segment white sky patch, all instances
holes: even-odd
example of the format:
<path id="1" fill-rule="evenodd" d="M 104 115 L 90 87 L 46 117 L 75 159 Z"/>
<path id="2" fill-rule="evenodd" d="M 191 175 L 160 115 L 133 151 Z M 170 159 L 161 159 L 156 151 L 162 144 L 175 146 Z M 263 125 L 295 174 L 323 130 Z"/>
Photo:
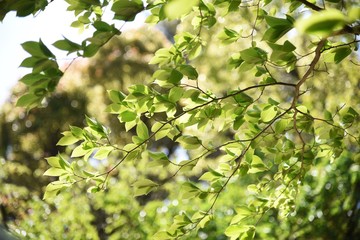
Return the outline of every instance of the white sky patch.
<path id="1" fill-rule="evenodd" d="M 63 1 L 53 1 L 46 9 L 35 16 L 30 16 L 23 18 L 16 17 L 15 11 L 8 14 L 0 25 L 0 72 L 1 76 L 0 83 L 0 105 L 9 97 L 11 89 L 23 75 L 30 72 L 30 68 L 18 68 L 22 60 L 30 56 L 21 48 L 21 43 L 28 41 L 37 41 L 41 38 L 44 43 L 56 55 L 59 60 L 59 65 L 71 60 L 71 56 L 66 56 L 66 52 L 58 50 L 50 45 L 58 40 L 63 39 L 63 36 L 74 42 L 80 43 L 86 38 L 91 36 L 93 29 L 80 34 L 78 29 L 70 27 L 71 23 L 76 20 L 73 13 L 66 11 L 68 4 Z M 126 23 L 122 31 L 135 28 L 140 27 L 146 18 L 145 14 L 139 14 L 134 22 Z M 108 15 L 103 18 L 111 24 L 112 16 Z M 113 22 L 120 27 L 123 23 L 117 20 Z"/>

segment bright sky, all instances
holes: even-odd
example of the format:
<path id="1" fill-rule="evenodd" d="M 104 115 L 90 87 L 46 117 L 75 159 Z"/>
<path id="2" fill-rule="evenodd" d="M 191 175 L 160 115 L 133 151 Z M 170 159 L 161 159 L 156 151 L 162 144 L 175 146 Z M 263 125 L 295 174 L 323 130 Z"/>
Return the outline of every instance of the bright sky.
<path id="1" fill-rule="evenodd" d="M 73 13 L 68 12 L 66 11 L 67 5 L 64 1 L 53 1 L 46 9 L 35 17 L 31 16 L 24 18 L 16 17 L 14 12 L 9 13 L 0 25 L 0 74 L 1 78 L 0 83 L 0 105 L 9 97 L 11 88 L 15 85 L 19 78 L 25 74 L 30 72 L 30 69 L 18 67 L 22 61 L 24 59 L 29 56 L 22 48 L 20 44 L 27 41 L 38 41 L 40 37 L 44 43 L 52 50 L 59 59 L 66 59 L 66 52 L 58 51 L 50 45 L 64 36 L 73 41 L 79 43 L 90 35 L 87 33 L 80 34 L 78 30 L 70 27 L 71 22 L 75 20 Z M 137 21 L 137 24 L 126 24 L 126 28 L 131 28 L 138 24 L 142 21 Z"/>

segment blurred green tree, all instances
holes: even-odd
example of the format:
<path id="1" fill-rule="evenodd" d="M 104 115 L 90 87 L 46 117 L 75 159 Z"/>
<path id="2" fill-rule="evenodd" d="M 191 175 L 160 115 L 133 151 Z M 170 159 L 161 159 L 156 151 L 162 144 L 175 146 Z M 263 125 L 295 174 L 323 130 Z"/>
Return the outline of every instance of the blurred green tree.
<path id="1" fill-rule="evenodd" d="M 296 1 L 241 1 L 220 0 L 210 1 L 139 1 L 69 1 L 69 11 L 74 11 L 78 17 L 72 25 L 79 27 L 94 27 L 94 35 L 79 44 L 64 38 L 52 44 L 57 48 L 82 57 L 91 57 L 100 51 L 97 60 L 89 63 L 88 77 L 80 79 L 75 94 L 86 89 L 88 114 L 96 118 L 86 116 L 84 123 L 69 127 L 57 144 L 66 147 L 64 152 L 46 158 L 50 168 L 43 174 L 54 178 L 46 187 L 44 197 L 47 202 L 35 201 L 38 205 L 53 203 L 57 207 L 46 216 L 54 229 L 46 230 L 35 224 L 30 226 L 21 220 L 17 227 L 33 238 L 57 233 L 59 238 L 142 239 L 151 237 L 158 239 L 198 238 L 203 239 L 337 239 L 341 238 L 354 239 L 359 235 L 359 114 L 359 84 L 357 56 L 360 12 L 356 1 L 326 1 L 320 2 Z M 31 56 L 23 61 L 21 66 L 31 68 L 32 72 L 21 79 L 29 89 L 17 101 L 17 105 L 31 109 L 39 105 L 53 92 L 61 79 L 60 89 L 73 87 L 59 69 L 56 58 L 43 42 L 24 42 L 23 47 Z M 173 43 L 160 49 L 150 58 L 151 52 L 162 46 L 149 35 L 135 47 L 130 42 L 106 48 L 122 29 L 102 19 L 103 10 L 110 4 L 115 20 L 132 21 L 139 12 L 150 10 L 147 23 L 157 23 L 166 19 L 181 21 Z M 24 4 L 14 5 L 8 0 L 2 19 L 9 10 L 15 10 L 20 16 L 30 14 L 24 11 Z M 32 7 L 33 13 L 45 8 L 48 2 Z M 15 150 L 4 148 L 6 159 Z M 105 101 L 105 89 L 112 89 L 107 92 L 110 102 Z M 68 74 L 68 78 L 75 78 L 76 74 Z M 136 200 L 129 200 L 132 193 Z M 67 218 L 58 217 L 66 213 Z M 44 221 L 43 215 L 37 221 Z M 158 67 L 150 67 L 147 62 Z"/>

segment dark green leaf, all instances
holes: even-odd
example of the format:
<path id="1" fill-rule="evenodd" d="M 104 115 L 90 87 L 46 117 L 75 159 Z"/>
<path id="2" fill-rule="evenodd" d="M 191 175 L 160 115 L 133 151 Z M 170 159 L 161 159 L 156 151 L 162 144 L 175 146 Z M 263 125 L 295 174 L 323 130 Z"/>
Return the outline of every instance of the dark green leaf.
<path id="1" fill-rule="evenodd" d="M 341 29 L 345 26 L 347 22 L 346 17 L 340 10 L 328 8 L 326 10 L 314 13 L 310 17 L 303 19 L 298 20 L 296 23 L 297 29 L 301 32 L 309 34 L 313 34 L 321 36 L 328 36 L 332 33 Z"/>
<path id="2" fill-rule="evenodd" d="M 127 21 L 133 21 L 136 15 L 143 10 L 144 10 L 143 2 L 140 0 L 119 0 L 121 1 L 116 1 L 113 5 L 111 9 L 115 14 L 114 19 L 117 19 Z"/>

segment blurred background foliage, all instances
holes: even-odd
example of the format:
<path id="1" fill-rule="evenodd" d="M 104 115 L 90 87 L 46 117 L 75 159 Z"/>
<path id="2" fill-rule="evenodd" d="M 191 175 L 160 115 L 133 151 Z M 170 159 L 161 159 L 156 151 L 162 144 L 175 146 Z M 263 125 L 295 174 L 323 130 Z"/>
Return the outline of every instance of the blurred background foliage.
<path id="1" fill-rule="evenodd" d="M 173 222 L 172 216 L 183 210 L 191 212 L 200 209 L 207 209 L 210 203 L 197 200 L 196 204 L 189 205 L 186 200 L 180 200 L 178 193 L 182 191 L 179 182 L 184 182 L 186 177 L 177 177 L 166 183 L 163 189 L 138 198 L 133 198 L 132 184 L 140 174 L 161 182 L 173 174 L 161 168 L 147 168 L 147 155 L 138 161 L 123 164 L 109 179 L 107 191 L 89 195 L 80 184 L 68 191 L 62 193 L 52 202 L 42 201 L 44 188 L 50 179 L 41 175 L 48 167 L 45 158 L 70 150 L 55 146 L 62 133 L 71 125 L 82 127 L 85 114 L 96 118 L 111 129 L 113 140 L 120 144 L 128 141 L 133 133 L 126 133 L 116 117 L 105 113 L 108 104 L 107 89 L 116 89 L 126 92 L 129 86 L 138 83 L 150 83 L 152 74 L 156 69 L 147 63 L 157 49 L 169 45 L 175 28 L 190 29 L 186 24 L 171 23 L 162 26 L 162 32 L 143 28 L 125 33 L 121 36 L 113 39 L 92 59 L 76 62 L 68 69 L 55 94 L 47 100 L 46 109 L 39 108 L 29 111 L 14 107 L 17 97 L 25 91 L 22 85 L 15 86 L 12 98 L 2 106 L 0 117 L 0 203 L 2 224 L 20 238 L 29 239 L 148 239 L 155 233 Z M 360 148 L 349 138 L 340 157 L 334 163 L 325 157 L 317 159 L 318 164 L 306 177 L 296 201 L 297 208 L 290 214 L 281 218 L 276 212 L 269 211 L 258 224 L 257 239 L 353 239 L 360 234 L 360 166 Z M 326 109 L 340 109 L 345 102 L 353 106 L 360 106 L 359 86 L 360 82 L 358 70 L 349 60 L 337 65 L 320 66 L 323 73 L 310 81 L 307 86 L 311 92 L 305 93 L 301 99 L 305 105 L 311 106 L 313 113 L 322 117 Z M 201 36 L 207 43 L 206 52 L 192 63 L 200 73 L 198 86 L 210 89 L 215 93 L 225 93 L 230 89 L 252 85 L 261 81 L 250 74 L 226 68 L 228 58 L 237 50 L 232 46 L 221 46 L 218 36 L 222 27 L 202 31 Z M 186 239 L 226 239 L 224 231 L 237 208 L 251 200 L 252 191 L 246 188 L 252 180 L 250 176 L 245 176 L 229 186 L 217 202 L 214 220 L 198 233 L 193 233 Z M 169 141 L 165 140 L 152 145 L 154 149 L 162 149 L 174 158 L 185 158 L 189 155 Z M 240 20 L 237 12 L 227 19 L 223 26 L 238 28 L 243 21 L 253 21 L 247 17 L 252 8 L 245 8 Z M 290 73 L 278 71 L 275 67 L 270 70 L 277 79 L 295 80 L 302 70 L 300 66 Z M 232 133 L 210 130 L 200 138 L 213 139 L 219 143 L 230 138 Z M 114 156 L 106 160 L 92 162 L 92 166 L 100 172 L 117 160 Z M 201 176 L 202 168 L 213 165 L 210 161 L 198 166 L 189 178 Z M 279 88 L 278 101 L 286 101 L 286 88 Z M 238 44 L 251 45 L 250 39 L 246 38 Z M 305 47 L 298 52 L 307 53 Z M 85 165 L 80 160 L 78 166 Z M 215 152 L 213 159 L 218 158 Z"/>

